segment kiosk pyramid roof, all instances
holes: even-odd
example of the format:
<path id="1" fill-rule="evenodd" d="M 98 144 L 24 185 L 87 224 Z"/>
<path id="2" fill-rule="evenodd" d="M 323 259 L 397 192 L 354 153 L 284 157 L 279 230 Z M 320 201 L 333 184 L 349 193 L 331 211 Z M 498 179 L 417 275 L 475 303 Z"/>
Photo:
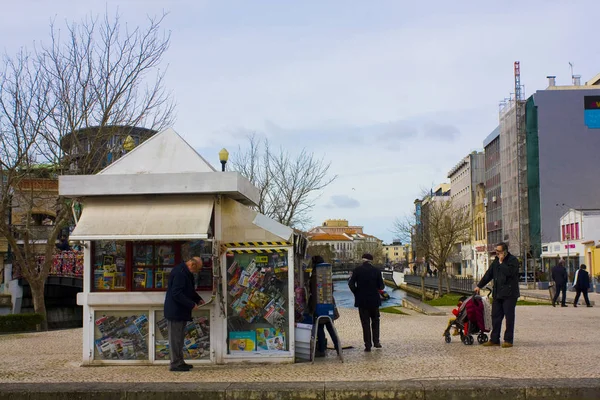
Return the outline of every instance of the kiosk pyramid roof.
<path id="1" fill-rule="evenodd" d="M 100 172 L 101 175 L 153 174 L 178 173 L 215 172 L 217 171 L 199 154 L 171 127 L 158 133 L 138 146 L 129 153 L 119 159 Z"/>

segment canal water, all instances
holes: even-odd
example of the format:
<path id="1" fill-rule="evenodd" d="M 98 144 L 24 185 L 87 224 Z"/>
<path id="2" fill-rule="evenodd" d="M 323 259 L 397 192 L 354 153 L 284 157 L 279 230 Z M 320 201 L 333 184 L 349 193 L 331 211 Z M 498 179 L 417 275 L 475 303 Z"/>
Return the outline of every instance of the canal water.
<path id="1" fill-rule="evenodd" d="M 337 306 L 343 308 L 354 308 L 354 297 L 348 285 L 347 280 L 341 280 L 339 281 L 334 281 L 334 295 Z M 390 299 L 383 301 L 382 307 L 393 306 L 398 306 L 402 305 L 402 299 L 408 294 L 400 289 L 393 289 L 386 286 L 385 291 L 390 295 Z"/>

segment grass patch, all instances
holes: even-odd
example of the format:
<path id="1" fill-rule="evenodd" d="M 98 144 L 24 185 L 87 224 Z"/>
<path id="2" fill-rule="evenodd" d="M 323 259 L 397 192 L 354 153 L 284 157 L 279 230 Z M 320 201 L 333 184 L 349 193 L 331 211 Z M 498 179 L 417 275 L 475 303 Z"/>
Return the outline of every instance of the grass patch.
<path id="1" fill-rule="evenodd" d="M 458 299 L 466 295 L 454 293 L 450 293 L 443 296 L 443 297 L 431 300 L 424 302 L 434 307 L 443 306 L 456 306 L 458 303 Z M 550 303 L 544 302 L 529 301 L 523 300 L 518 300 L 517 305 L 520 306 L 544 306 L 551 305 Z M 493 299 L 490 295 L 489 301 L 492 303 Z"/>
<path id="2" fill-rule="evenodd" d="M 461 294 L 451 293 L 450 294 L 446 294 L 442 297 L 431 300 L 427 300 L 425 303 L 435 307 L 442 306 L 456 306 L 458 303 L 459 298 L 460 298 L 466 295 Z"/>
<path id="3" fill-rule="evenodd" d="M 380 312 L 395 314 L 406 315 L 411 315 L 405 312 L 404 312 L 397 307 L 399 306 L 390 306 L 388 307 L 380 308 Z"/>
<path id="4" fill-rule="evenodd" d="M 527 301 L 523 300 L 519 300 L 517 303 L 518 306 L 542 306 L 547 305 L 545 306 L 551 305 L 550 303 L 538 302 Z"/>

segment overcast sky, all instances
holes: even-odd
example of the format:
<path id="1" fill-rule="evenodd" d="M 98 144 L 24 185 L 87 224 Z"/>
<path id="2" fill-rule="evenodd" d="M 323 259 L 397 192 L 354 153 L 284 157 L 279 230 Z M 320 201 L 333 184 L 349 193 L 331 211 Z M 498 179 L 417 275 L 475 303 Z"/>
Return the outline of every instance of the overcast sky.
<path id="1" fill-rule="evenodd" d="M 293 152 L 302 145 L 331 161 L 331 172 L 339 178 L 320 195 L 312 216 L 316 225 L 328 218 L 346 218 L 387 242 L 394 238 L 391 229 L 394 218 L 413 212 L 413 200 L 426 188 L 446 180 L 447 172 L 470 151 L 482 149 L 482 141 L 498 124 L 498 103 L 514 91 L 513 61 L 520 60 L 526 95 L 547 87 L 546 75 L 556 75 L 558 84 L 570 84 L 570 61 L 584 83 L 600 71 L 600 55 L 597 44 L 597 1 L 435 1 L 419 2 L 397 1 L 216 1 L 41 1 L 3 1 L 0 17 L 0 44 L 3 51 L 13 55 L 20 46 L 31 46 L 34 41 L 47 40 L 49 20 L 79 20 L 87 14 L 119 11 L 129 24 L 143 24 L 146 16 L 169 12 L 163 28 L 172 32 L 172 44 L 164 62 L 168 67 L 167 84 L 178 104 L 175 130 L 217 166 L 219 149 L 224 146 L 234 153 L 248 132 L 255 132 Z"/>

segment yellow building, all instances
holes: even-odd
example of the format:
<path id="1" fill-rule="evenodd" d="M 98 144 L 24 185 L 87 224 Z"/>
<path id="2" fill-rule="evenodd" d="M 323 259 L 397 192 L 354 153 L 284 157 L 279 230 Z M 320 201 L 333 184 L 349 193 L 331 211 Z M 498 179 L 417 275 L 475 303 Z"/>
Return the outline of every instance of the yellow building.
<path id="1" fill-rule="evenodd" d="M 487 249 L 487 238 L 486 215 L 485 199 L 486 197 L 484 183 L 479 183 L 476 188 L 476 195 L 473 213 L 473 226 L 472 247 L 474 250 L 475 256 L 474 269 L 473 273 L 475 279 L 480 279 L 488 268 L 489 262 L 489 255 Z"/>
<path id="2" fill-rule="evenodd" d="M 396 242 L 389 245 L 384 245 L 383 248 L 384 254 L 387 262 L 394 264 L 404 263 L 405 262 L 412 259 L 412 250 L 410 244 L 403 244 L 399 242 Z"/>
<path id="3" fill-rule="evenodd" d="M 595 240 L 590 240 L 592 241 L 583 242 L 585 254 L 585 263 L 588 267 L 587 269 L 589 273 L 591 278 L 596 278 L 596 282 L 600 282 L 600 241 L 597 245 Z"/>

